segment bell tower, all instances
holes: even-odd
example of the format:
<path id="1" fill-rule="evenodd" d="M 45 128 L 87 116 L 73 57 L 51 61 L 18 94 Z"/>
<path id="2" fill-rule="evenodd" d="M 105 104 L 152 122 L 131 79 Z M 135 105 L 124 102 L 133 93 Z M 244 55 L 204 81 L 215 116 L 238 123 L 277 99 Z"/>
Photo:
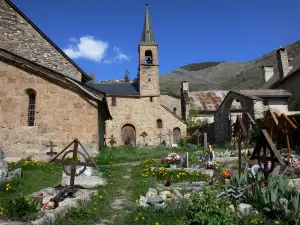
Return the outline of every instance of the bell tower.
<path id="1" fill-rule="evenodd" d="M 139 77 L 140 93 L 141 97 L 152 97 L 159 96 L 160 94 L 159 74 L 158 69 L 159 68 L 158 61 L 158 46 L 155 40 L 148 6 L 148 0 L 147 0 L 146 5 L 146 11 L 143 30 L 142 35 L 141 41 L 138 47 L 139 57 Z"/>

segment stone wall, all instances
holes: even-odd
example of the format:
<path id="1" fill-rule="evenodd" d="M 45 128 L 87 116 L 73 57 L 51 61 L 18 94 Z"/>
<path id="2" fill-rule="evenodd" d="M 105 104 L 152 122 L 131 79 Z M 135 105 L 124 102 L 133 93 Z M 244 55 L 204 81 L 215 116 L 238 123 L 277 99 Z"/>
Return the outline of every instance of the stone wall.
<path id="1" fill-rule="evenodd" d="M 159 137 L 160 131 L 162 135 L 162 140 L 165 140 L 168 145 L 169 142 L 173 143 L 173 129 L 177 127 L 181 129 L 181 137 L 186 136 L 186 130 L 187 128 L 185 124 L 161 106 L 161 101 L 159 97 L 153 97 L 153 101 L 151 103 L 149 97 L 140 98 L 121 97 L 116 97 L 116 106 L 111 106 L 111 97 L 108 97 L 109 109 L 114 120 L 106 122 L 106 133 L 108 136 L 113 135 L 116 139 L 116 145 L 123 145 L 121 138 L 121 131 L 123 126 L 127 124 L 133 125 L 136 131 L 136 137 L 137 143 L 142 139 L 140 136 L 143 132 L 147 133 L 146 141 L 149 146 L 154 146 L 158 145 L 160 141 Z M 163 128 L 157 128 L 157 119 L 162 119 Z M 169 130 L 170 132 L 170 141 L 169 140 Z"/>
<path id="2" fill-rule="evenodd" d="M 78 94 L 66 88 L 63 88 L 45 79 L 12 66 L 0 61 L 0 143 L 4 146 L 6 156 L 20 156 L 25 157 L 31 155 L 45 155 L 48 150 L 45 146 L 51 140 L 58 146 L 54 149 L 59 152 L 69 143 L 77 137 L 85 146 L 98 149 L 98 112 L 96 103 L 87 100 Z M 26 90 L 31 89 L 36 90 L 35 126 L 28 126 L 28 104 L 29 99 Z"/>
<path id="3" fill-rule="evenodd" d="M 297 102 L 300 102 L 300 90 L 299 86 L 300 82 L 300 71 L 296 72 L 283 81 L 282 81 L 272 89 L 283 89 L 288 91 L 292 93 L 295 98 Z"/>
<path id="4" fill-rule="evenodd" d="M 160 95 L 161 104 L 165 105 L 166 106 L 172 111 L 173 111 L 175 107 L 176 109 L 176 115 L 177 115 L 181 118 L 182 118 L 181 107 L 181 100 L 180 98 L 176 98 L 172 96 L 165 94 L 164 95 Z"/>
<path id="5" fill-rule="evenodd" d="M 0 48 L 4 49 L 10 52 L 46 67 L 70 77 L 81 81 L 81 74 L 79 70 L 72 64 L 58 51 L 43 37 L 16 11 L 4 0 L 0 0 Z"/>

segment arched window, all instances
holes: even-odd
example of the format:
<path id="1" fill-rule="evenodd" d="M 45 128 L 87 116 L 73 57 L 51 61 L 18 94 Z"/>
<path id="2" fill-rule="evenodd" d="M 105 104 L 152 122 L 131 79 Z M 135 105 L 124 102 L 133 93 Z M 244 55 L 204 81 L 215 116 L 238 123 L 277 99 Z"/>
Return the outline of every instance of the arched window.
<path id="1" fill-rule="evenodd" d="M 151 50 L 147 50 L 146 52 L 145 50 L 145 64 L 147 64 L 151 65 L 153 63 L 153 59 L 152 52 Z"/>
<path id="2" fill-rule="evenodd" d="M 112 106 L 116 106 L 116 98 L 114 97 L 112 97 Z"/>
<path id="3" fill-rule="evenodd" d="M 28 96 L 28 126 L 34 126 L 35 118 L 35 113 L 36 97 L 36 91 L 32 89 L 27 89 L 26 92 Z"/>
<path id="4" fill-rule="evenodd" d="M 157 128 L 162 128 L 162 121 L 163 120 L 159 119 L 157 121 Z"/>
<path id="5" fill-rule="evenodd" d="M 173 113 L 176 114 L 177 110 L 177 108 L 175 106 L 173 109 Z"/>

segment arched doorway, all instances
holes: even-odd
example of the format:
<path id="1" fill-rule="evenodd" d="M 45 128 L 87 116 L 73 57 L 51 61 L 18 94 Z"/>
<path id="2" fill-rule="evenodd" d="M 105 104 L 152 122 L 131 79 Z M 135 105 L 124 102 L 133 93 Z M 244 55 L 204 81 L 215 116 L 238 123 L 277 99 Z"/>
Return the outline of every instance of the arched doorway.
<path id="1" fill-rule="evenodd" d="M 136 133 L 135 128 L 134 126 L 130 124 L 127 124 L 123 126 L 121 130 L 121 134 L 122 142 L 124 145 L 130 145 L 135 146 L 136 144 Z"/>
<path id="2" fill-rule="evenodd" d="M 178 128 L 174 128 L 173 131 L 173 143 L 175 144 L 179 144 L 181 137 L 181 133 L 180 128 L 176 127 Z"/>

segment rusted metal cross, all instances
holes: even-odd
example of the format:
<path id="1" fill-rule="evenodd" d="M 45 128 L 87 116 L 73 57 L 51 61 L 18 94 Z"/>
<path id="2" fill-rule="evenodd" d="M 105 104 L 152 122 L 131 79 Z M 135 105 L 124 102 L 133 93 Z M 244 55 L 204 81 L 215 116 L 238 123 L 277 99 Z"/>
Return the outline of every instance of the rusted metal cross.
<path id="1" fill-rule="evenodd" d="M 50 152 L 47 152 L 46 154 L 51 156 L 52 158 L 53 155 L 57 155 L 57 152 L 54 152 L 53 149 L 55 147 L 57 147 L 57 145 L 54 145 L 52 141 L 50 141 L 50 145 L 46 145 L 46 147 L 50 147 Z"/>
<path id="2" fill-rule="evenodd" d="M 80 142 L 76 139 L 73 141 L 56 156 L 50 161 L 50 163 L 56 161 L 56 162 L 60 162 L 62 164 L 62 168 L 65 173 L 70 176 L 70 186 L 74 186 L 75 182 L 75 176 L 79 176 L 80 175 L 85 171 L 87 166 L 92 167 L 99 169 L 97 165 L 95 164 L 90 156 L 86 150 Z M 82 168 L 78 173 L 76 170 L 77 166 L 83 166 L 83 170 Z M 66 151 L 73 143 L 74 145 L 74 149 L 72 150 Z M 65 166 L 71 166 L 71 172 L 65 169 Z M 85 153 L 78 151 L 78 145 L 80 145 L 80 146 L 84 152 Z M 65 151 L 65 153 L 62 157 L 62 159 L 57 159 L 60 155 L 64 153 Z M 70 158 L 66 156 L 70 153 L 72 153 L 72 157 Z M 81 161 L 82 158 L 85 161 Z M 81 158 L 79 156 L 80 154 Z"/>

